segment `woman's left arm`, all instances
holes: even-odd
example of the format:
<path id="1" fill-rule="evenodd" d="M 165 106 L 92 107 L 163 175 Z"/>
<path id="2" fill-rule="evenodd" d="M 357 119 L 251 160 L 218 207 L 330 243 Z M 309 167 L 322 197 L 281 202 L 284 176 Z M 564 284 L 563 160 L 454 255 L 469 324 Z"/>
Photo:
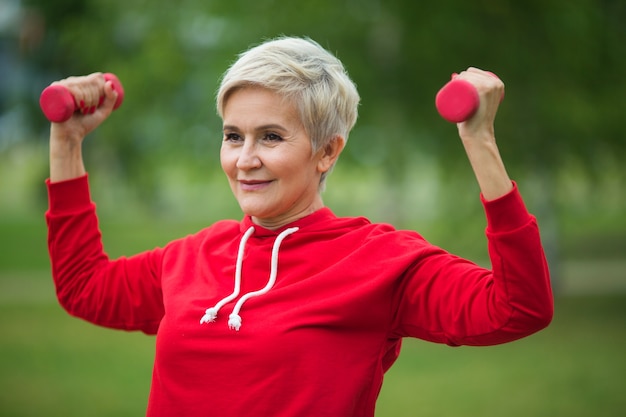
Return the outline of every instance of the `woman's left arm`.
<path id="1" fill-rule="evenodd" d="M 397 336 L 411 336 L 453 345 L 489 345 L 503 343 L 524 337 L 546 327 L 553 316 L 553 302 L 548 265 L 545 258 L 535 217 L 527 211 L 518 189 L 508 176 L 496 145 L 494 130 L 495 116 L 504 91 L 504 83 L 489 73 L 472 68 L 456 76 L 472 83 L 479 93 L 480 107 L 472 118 L 456 126 L 480 187 L 487 218 L 487 235 L 491 269 L 484 269 L 466 260 L 452 256 L 442 251 L 425 256 L 408 271 L 400 291 L 396 325 Z"/>

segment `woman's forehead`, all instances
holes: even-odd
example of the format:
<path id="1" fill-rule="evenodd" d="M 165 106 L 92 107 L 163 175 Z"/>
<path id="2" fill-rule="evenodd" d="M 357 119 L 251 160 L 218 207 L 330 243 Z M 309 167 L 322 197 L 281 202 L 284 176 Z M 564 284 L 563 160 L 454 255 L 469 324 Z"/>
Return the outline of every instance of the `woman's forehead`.
<path id="1" fill-rule="evenodd" d="M 296 107 L 293 100 L 275 92 L 261 87 L 249 86 L 250 87 L 239 88 L 231 92 L 228 96 L 224 104 L 223 121 L 225 126 L 251 125 L 265 125 L 270 124 L 287 125 L 302 124 Z"/>

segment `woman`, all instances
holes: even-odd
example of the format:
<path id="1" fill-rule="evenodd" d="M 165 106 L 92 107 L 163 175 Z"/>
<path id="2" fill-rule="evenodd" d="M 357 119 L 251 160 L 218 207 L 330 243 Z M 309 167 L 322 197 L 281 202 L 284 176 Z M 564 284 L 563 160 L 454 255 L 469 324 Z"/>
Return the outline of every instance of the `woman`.
<path id="1" fill-rule="evenodd" d="M 221 164 L 245 217 L 240 221 L 224 220 L 161 248 L 112 261 L 104 253 L 81 155 L 82 139 L 110 115 L 117 94 L 100 73 L 60 81 L 71 90 L 83 110 L 67 122 L 51 126 L 48 226 L 52 269 L 59 300 L 70 313 L 102 326 L 156 334 L 156 355 L 147 415 L 152 416 L 325 416 L 372 416 L 384 373 L 397 359 L 404 336 L 453 345 L 490 345 L 508 342 L 528 335 L 549 325 L 553 309 L 548 270 L 534 217 L 528 214 L 515 184 L 508 177 L 496 147 L 493 123 L 503 89 L 503 82 L 475 68 L 457 75 L 475 85 L 482 103 L 473 118 L 458 125 L 459 134 L 478 181 L 488 223 L 487 234 L 493 270 L 484 269 L 432 245 L 415 232 L 395 230 L 391 225 L 371 224 L 366 218 L 337 218 L 322 202 L 324 180 L 338 159 L 356 119 L 359 96 L 340 62 L 312 40 L 280 37 L 245 52 L 223 77 L 216 104 L 223 121 Z M 101 107 L 97 107 L 100 96 L 106 97 Z"/>

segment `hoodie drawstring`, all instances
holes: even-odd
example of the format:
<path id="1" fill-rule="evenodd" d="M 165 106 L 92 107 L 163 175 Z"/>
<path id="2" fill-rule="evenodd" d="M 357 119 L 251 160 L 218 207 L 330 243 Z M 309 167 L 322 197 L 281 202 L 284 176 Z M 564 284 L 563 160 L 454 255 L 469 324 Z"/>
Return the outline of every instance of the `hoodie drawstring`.
<path id="1" fill-rule="evenodd" d="M 233 300 L 239 295 L 241 283 L 241 273 L 245 244 L 249 238 L 255 231 L 254 227 L 250 227 L 245 233 L 240 242 L 238 252 L 235 277 L 235 284 L 233 293 L 219 301 L 215 306 L 210 308 L 205 311 L 205 314 L 200 321 L 200 324 L 202 324 L 215 321 L 218 312 L 224 305 Z"/>
<path id="2" fill-rule="evenodd" d="M 298 226 L 284 230 L 278 235 L 273 245 L 271 260 L 270 276 L 265 287 L 259 290 L 244 294 L 238 301 L 234 307 L 232 312 L 229 316 L 228 326 L 234 330 L 239 331 L 242 321 L 239 313 L 244 303 L 250 298 L 263 295 L 270 291 L 274 285 L 278 274 L 278 255 L 281 244 L 285 237 L 299 230 Z M 205 314 L 200 321 L 201 324 L 215 321 L 218 312 L 224 305 L 233 300 L 239 295 L 241 284 L 241 271 L 243 262 L 244 248 L 248 239 L 254 232 L 254 227 L 250 227 L 243 236 L 240 243 L 239 248 L 236 267 L 235 286 L 233 293 L 221 300 L 213 307 L 206 310 Z"/>

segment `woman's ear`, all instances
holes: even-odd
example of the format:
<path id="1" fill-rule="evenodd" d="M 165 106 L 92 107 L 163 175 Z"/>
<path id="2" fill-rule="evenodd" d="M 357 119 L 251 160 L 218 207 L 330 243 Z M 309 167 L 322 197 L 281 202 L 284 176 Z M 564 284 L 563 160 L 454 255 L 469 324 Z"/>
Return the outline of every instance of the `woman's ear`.
<path id="1" fill-rule="evenodd" d="M 342 136 L 338 135 L 329 140 L 331 141 L 318 151 L 319 155 L 318 166 L 318 171 L 322 173 L 329 171 L 334 165 L 345 146 L 345 140 Z"/>

